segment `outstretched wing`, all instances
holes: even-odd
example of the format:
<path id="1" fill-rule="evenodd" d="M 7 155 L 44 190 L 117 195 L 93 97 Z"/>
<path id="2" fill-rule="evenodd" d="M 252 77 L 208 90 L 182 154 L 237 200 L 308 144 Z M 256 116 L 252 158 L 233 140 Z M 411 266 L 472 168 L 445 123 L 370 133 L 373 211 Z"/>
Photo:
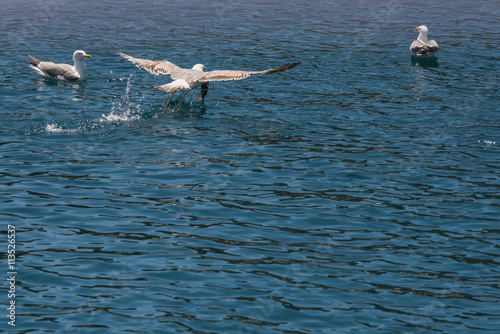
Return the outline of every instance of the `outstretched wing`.
<path id="1" fill-rule="evenodd" d="M 252 75 L 257 74 L 261 75 L 268 74 L 279 73 L 288 70 L 297 66 L 303 62 L 296 62 L 294 63 L 290 63 L 277 68 L 270 69 L 262 71 L 246 71 L 224 70 L 218 70 L 207 72 L 196 81 L 202 82 L 219 81 L 224 81 L 239 80 L 244 79 Z"/>
<path id="2" fill-rule="evenodd" d="M 176 65 L 166 60 L 160 61 L 149 60 L 133 57 L 123 53 L 111 46 L 116 53 L 135 64 L 137 67 L 142 68 L 146 70 L 155 75 L 163 74 L 166 75 L 170 75 L 174 71 L 181 68 Z"/>

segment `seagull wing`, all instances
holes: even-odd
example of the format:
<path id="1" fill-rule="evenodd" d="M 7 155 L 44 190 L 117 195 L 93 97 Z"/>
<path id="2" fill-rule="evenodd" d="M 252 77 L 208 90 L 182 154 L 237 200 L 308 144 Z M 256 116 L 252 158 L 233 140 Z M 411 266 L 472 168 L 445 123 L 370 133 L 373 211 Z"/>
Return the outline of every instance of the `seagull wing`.
<path id="1" fill-rule="evenodd" d="M 434 52 L 437 52 L 439 47 L 437 42 L 434 40 L 429 40 L 427 44 L 427 45 L 435 50 Z"/>
<path id="2" fill-rule="evenodd" d="M 416 54 L 418 51 L 423 45 L 423 43 L 418 40 L 414 40 L 410 46 L 410 48 L 411 52 Z"/>
<path id="3" fill-rule="evenodd" d="M 48 62 L 40 61 L 36 67 L 44 73 L 44 75 L 57 79 L 62 80 L 73 81 L 77 81 L 81 78 L 75 71 L 73 66 L 66 64 L 56 64 L 52 62 Z"/>
<path id="4" fill-rule="evenodd" d="M 172 74 L 173 71 L 180 69 L 177 65 L 165 60 L 161 61 L 158 61 L 142 59 L 130 56 L 119 51 L 113 47 L 112 47 L 116 53 L 135 64 L 137 67 L 142 68 L 146 70 L 155 75 L 163 74 L 168 75 Z"/>
<path id="5" fill-rule="evenodd" d="M 225 70 L 218 70 L 207 72 L 196 81 L 202 82 L 219 81 L 226 81 L 239 80 L 244 79 L 252 75 L 256 74 L 260 75 L 278 73 L 288 70 L 301 64 L 303 62 L 297 62 L 293 63 L 290 63 L 277 68 L 270 69 L 262 71 L 247 71 Z"/>
<path id="6" fill-rule="evenodd" d="M 433 40 L 431 40 L 426 43 L 424 43 L 418 40 L 414 40 L 410 47 L 411 52 L 417 55 L 422 55 L 431 54 L 437 52 L 439 47 L 438 46 L 437 42 Z"/>

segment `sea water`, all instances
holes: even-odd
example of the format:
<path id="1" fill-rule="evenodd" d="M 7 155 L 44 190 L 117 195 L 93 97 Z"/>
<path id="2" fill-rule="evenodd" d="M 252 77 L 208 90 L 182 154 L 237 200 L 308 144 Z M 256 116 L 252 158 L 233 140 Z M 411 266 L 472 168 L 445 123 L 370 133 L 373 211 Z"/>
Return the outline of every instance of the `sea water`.
<path id="1" fill-rule="evenodd" d="M 235 1 L 52 1 L 2 0 L 0 31 L 0 215 L 4 250 L 1 329 L 14 333 L 492 333 L 500 332 L 499 289 L 500 146 L 498 64 L 498 3 L 492 0 L 468 1 Z M 278 75 L 254 76 L 238 82 L 212 82 L 203 104 L 196 92 L 189 93 L 179 108 L 180 93 L 168 108 L 161 107 L 170 96 L 152 87 L 170 82 L 170 76 L 154 76 L 115 54 L 109 45 L 135 57 L 169 61 L 187 69 L 200 62 L 208 69 L 262 70 L 301 60 L 301 65 Z M 86 61 L 89 77 L 85 83 L 56 82 L 40 77 L 23 62 L 29 54 L 44 60 L 69 63 L 77 48 L 93 55 Z M 414 27 L 424 24 L 441 48 L 431 62 L 412 59 L 408 47 L 417 36 Z M 9 318 L 11 301 L 15 303 L 15 323 Z M 8 254 L 16 256 L 13 268 L 8 267 Z"/>

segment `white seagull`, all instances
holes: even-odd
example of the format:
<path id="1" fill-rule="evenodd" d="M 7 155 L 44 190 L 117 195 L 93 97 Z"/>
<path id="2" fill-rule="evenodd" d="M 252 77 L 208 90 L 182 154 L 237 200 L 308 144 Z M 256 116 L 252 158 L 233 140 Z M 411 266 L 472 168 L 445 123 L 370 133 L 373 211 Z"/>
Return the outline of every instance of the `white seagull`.
<path id="1" fill-rule="evenodd" d="M 429 57 L 433 56 L 435 52 L 437 52 L 439 47 L 436 41 L 432 40 L 428 40 L 428 28 L 424 25 L 414 28 L 419 31 L 419 35 L 417 39 L 412 42 L 410 49 L 413 55 L 421 57 Z"/>
<path id="2" fill-rule="evenodd" d="M 74 65 L 64 64 L 58 64 L 51 62 L 46 61 L 42 61 L 30 55 L 28 55 L 32 62 L 26 62 L 31 65 L 29 66 L 33 69 L 39 74 L 45 77 L 51 78 L 59 80 L 70 81 L 85 81 L 87 78 L 87 73 L 85 64 L 83 61 L 84 58 L 91 58 L 91 56 L 82 50 L 78 50 L 73 53 L 73 57 Z"/>
<path id="3" fill-rule="evenodd" d="M 162 90 L 173 93 L 168 100 L 163 106 L 164 109 L 168 106 L 176 92 L 182 90 L 186 91 L 182 97 L 181 101 L 176 106 L 180 106 L 184 98 L 188 92 L 201 86 L 201 98 L 202 102 L 207 93 L 209 81 L 221 81 L 240 80 L 255 74 L 262 75 L 266 74 L 279 73 L 288 70 L 301 64 L 302 62 L 289 63 L 280 67 L 261 71 L 216 70 L 205 72 L 205 67 L 201 64 L 196 64 L 190 69 L 184 69 L 166 60 L 158 61 L 136 58 L 125 54 L 113 48 L 115 52 L 133 63 L 138 67 L 146 70 L 155 75 L 163 74 L 170 75 L 174 81 L 168 84 L 153 87 Z"/>

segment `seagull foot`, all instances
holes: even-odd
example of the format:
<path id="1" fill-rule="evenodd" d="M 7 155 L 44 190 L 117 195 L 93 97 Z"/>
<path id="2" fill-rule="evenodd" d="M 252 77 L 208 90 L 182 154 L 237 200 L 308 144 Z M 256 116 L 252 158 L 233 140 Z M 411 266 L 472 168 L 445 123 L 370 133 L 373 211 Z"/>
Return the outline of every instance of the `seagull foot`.
<path id="1" fill-rule="evenodd" d="M 208 92 L 209 82 L 205 82 L 201 84 L 201 93 L 199 99 L 202 103 L 204 103 L 204 99 Z"/>

